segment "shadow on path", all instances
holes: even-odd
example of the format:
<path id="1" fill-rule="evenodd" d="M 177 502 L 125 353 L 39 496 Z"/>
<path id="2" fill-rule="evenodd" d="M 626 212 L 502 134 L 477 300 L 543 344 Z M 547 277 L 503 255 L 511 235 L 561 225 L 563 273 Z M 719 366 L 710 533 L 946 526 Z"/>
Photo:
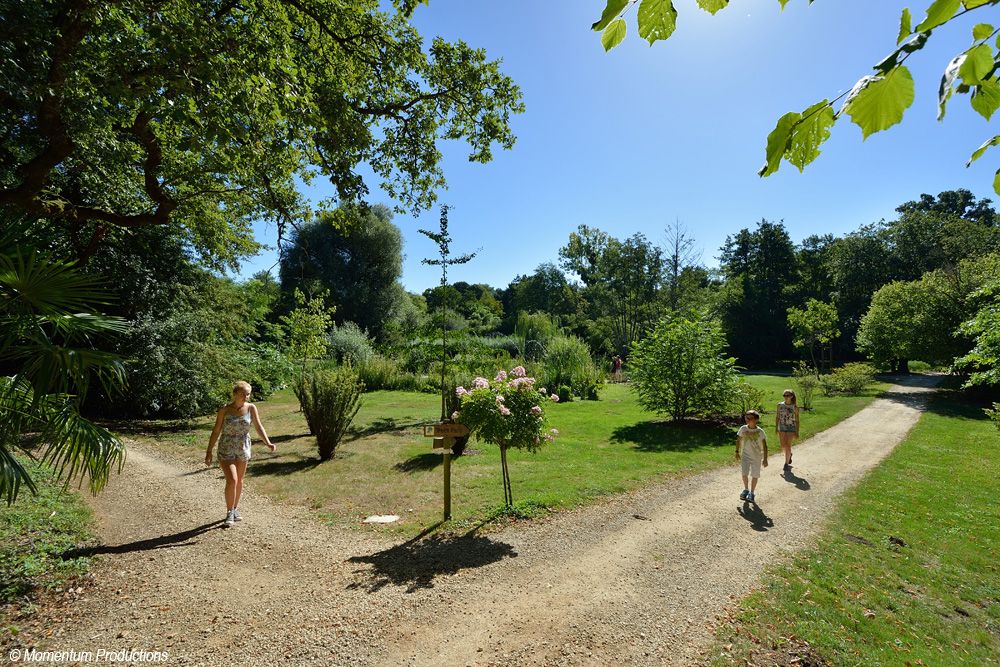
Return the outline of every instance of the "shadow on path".
<path id="1" fill-rule="evenodd" d="M 787 482 L 793 484 L 798 489 L 802 491 L 807 491 L 811 489 L 810 483 L 804 478 L 796 476 L 792 470 L 787 470 L 782 473 L 783 479 Z"/>
<path id="2" fill-rule="evenodd" d="M 356 556 L 347 559 L 353 563 L 366 563 L 372 565 L 369 581 L 352 583 L 348 588 L 354 589 L 367 586 L 369 592 L 375 592 L 389 584 L 407 587 L 407 592 L 411 593 L 423 588 L 433 588 L 435 576 L 452 575 L 462 570 L 476 568 L 508 558 L 515 558 L 518 554 L 511 545 L 477 534 L 476 528 L 461 536 L 426 536 L 441 524 L 434 524 L 409 541 L 370 555 Z M 359 570 L 358 574 L 365 574 L 365 570 Z"/>
<path id="3" fill-rule="evenodd" d="M 168 535 L 117 545 L 99 545 L 91 547 L 76 548 L 65 551 L 59 556 L 64 560 L 101 554 L 121 554 L 134 552 L 193 545 L 198 542 L 192 539 L 214 528 L 221 528 L 222 520 L 221 519 L 191 529 Z"/>
<path id="4" fill-rule="evenodd" d="M 308 457 L 310 458 L 301 457 L 297 459 L 282 461 L 269 459 L 265 459 L 255 463 L 251 463 L 246 470 L 249 476 L 275 475 L 286 475 L 295 473 L 313 468 L 323 462 L 316 458 Z"/>
<path id="5" fill-rule="evenodd" d="M 753 530 L 760 532 L 765 532 L 770 528 L 774 526 L 773 520 L 763 512 L 763 510 L 755 503 L 744 501 L 743 506 L 736 508 L 740 516 L 749 522 Z"/>

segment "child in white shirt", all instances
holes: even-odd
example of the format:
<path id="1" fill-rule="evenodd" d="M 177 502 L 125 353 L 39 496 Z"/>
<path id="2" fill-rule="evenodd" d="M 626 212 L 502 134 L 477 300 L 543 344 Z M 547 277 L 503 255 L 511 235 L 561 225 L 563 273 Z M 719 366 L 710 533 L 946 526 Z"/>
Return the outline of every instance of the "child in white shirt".
<path id="1" fill-rule="evenodd" d="M 755 490 L 760 473 L 760 468 L 768 466 L 767 456 L 768 452 L 765 431 L 759 427 L 760 414 L 752 409 L 745 414 L 746 425 L 740 427 L 737 435 L 735 456 L 741 463 L 744 490 L 740 493 L 740 499 L 751 503 L 755 502 Z"/>

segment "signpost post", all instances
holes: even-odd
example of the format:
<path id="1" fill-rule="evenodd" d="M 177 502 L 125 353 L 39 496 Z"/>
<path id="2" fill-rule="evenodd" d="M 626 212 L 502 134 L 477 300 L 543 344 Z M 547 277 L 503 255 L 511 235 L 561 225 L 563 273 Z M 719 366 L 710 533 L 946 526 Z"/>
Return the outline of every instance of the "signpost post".
<path id="1" fill-rule="evenodd" d="M 465 425 L 451 422 L 442 422 L 424 426 L 424 436 L 433 438 L 433 451 L 443 453 L 443 478 L 444 488 L 443 492 L 444 506 L 443 516 L 445 520 L 451 520 L 451 464 L 452 448 L 456 438 L 469 435 L 470 431 Z"/>

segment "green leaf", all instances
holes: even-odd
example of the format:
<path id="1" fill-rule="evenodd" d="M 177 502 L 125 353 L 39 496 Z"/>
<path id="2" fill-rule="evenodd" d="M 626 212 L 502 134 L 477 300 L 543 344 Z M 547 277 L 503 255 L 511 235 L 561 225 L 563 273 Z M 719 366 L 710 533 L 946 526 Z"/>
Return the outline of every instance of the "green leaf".
<path id="1" fill-rule="evenodd" d="M 780 161 L 790 146 L 791 133 L 796 124 L 801 120 L 802 115 L 797 112 L 788 112 L 780 118 L 775 128 L 768 136 L 766 150 L 766 162 L 758 172 L 758 176 L 765 177 L 779 171 Z"/>
<path id="2" fill-rule="evenodd" d="M 993 52 L 990 46 L 981 44 L 966 51 L 966 57 L 959 68 L 958 74 L 961 78 L 964 84 L 970 86 L 978 85 L 989 72 L 992 71 L 994 65 L 993 56 Z"/>
<path id="3" fill-rule="evenodd" d="M 996 79 L 987 79 L 974 89 L 972 95 L 970 102 L 972 108 L 989 121 L 994 112 L 1000 107 L 1000 86 Z"/>
<path id="4" fill-rule="evenodd" d="M 912 33 L 912 20 L 909 8 L 904 8 L 902 11 L 899 34 L 897 40 L 897 45 L 901 43 L 908 36 Z"/>
<path id="5" fill-rule="evenodd" d="M 904 112 L 914 101 L 914 82 L 911 74 L 906 66 L 899 66 L 884 76 L 868 77 L 859 81 L 849 95 L 841 112 L 846 112 L 861 129 L 865 138 L 876 132 L 884 130 L 900 122 Z"/>
<path id="6" fill-rule="evenodd" d="M 926 17 L 916 28 L 916 32 L 921 32 L 928 31 L 950 20 L 954 16 L 961 6 L 961 0 L 936 0 L 928 7 Z"/>
<path id="7" fill-rule="evenodd" d="M 638 10 L 638 29 L 640 37 L 644 38 L 652 45 L 655 41 L 669 38 L 676 28 L 677 13 L 671 0 L 642 0 Z"/>
<path id="8" fill-rule="evenodd" d="M 943 74 L 939 85 L 938 120 L 943 120 L 945 113 L 945 107 L 952 94 L 954 83 L 960 68 L 967 56 L 964 53 L 957 56 L 950 61 Z"/>
<path id="9" fill-rule="evenodd" d="M 1000 169 L 999 168 L 995 174 L 995 176 L 993 184 L 994 190 L 997 194 L 1000 194 Z"/>
<path id="10" fill-rule="evenodd" d="M 975 40 L 983 40 L 989 37 L 994 32 L 994 28 L 991 24 L 981 23 L 974 26 L 973 31 L 973 36 Z"/>
<path id="11" fill-rule="evenodd" d="M 963 0 L 962 5 L 967 9 L 972 9 L 989 4 L 996 0 Z"/>
<path id="12" fill-rule="evenodd" d="M 819 146 L 829 138 L 831 129 L 836 120 L 834 112 L 828 101 L 824 99 L 808 108 L 801 114 L 801 121 L 793 128 L 790 145 L 785 158 L 802 172 L 804 167 L 816 159 L 820 154 Z"/>
<path id="13" fill-rule="evenodd" d="M 929 37 L 929 33 L 919 33 L 893 51 L 891 54 L 875 65 L 874 69 L 881 74 L 887 74 L 901 63 L 900 58 L 905 55 L 922 49 Z"/>
<path id="14" fill-rule="evenodd" d="M 623 19 L 619 18 L 609 24 L 602 34 L 601 40 L 606 52 L 620 44 L 626 35 L 626 24 Z"/>
<path id="15" fill-rule="evenodd" d="M 594 31 L 602 31 L 619 15 L 628 3 L 628 0 L 608 0 L 605 8 L 600 19 L 591 26 Z"/>
<path id="16" fill-rule="evenodd" d="M 697 0 L 698 5 L 704 10 L 714 15 L 714 14 L 728 6 L 730 0 Z"/>
<path id="17" fill-rule="evenodd" d="M 977 160 L 990 148 L 1000 144 L 1000 135 L 997 135 L 986 141 L 978 148 L 972 154 L 966 165 L 968 167 Z"/>

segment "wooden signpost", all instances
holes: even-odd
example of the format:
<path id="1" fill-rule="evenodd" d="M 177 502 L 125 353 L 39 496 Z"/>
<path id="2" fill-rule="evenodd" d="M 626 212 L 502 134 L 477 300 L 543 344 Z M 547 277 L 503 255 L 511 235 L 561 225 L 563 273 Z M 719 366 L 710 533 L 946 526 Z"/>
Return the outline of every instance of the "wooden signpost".
<path id="1" fill-rule="evenodd" d="M 445 520 L 451 520 L 451 476 L 450 472 L 452 449 L 456 438 L 469 435 L 469 428 L 462 424 L 449 422 L 441 422 L 424 426 L 424 437 L 433 437 L 433 446 L 432 451 L 443 454 L 444 509 L 443 516 Z"/>

